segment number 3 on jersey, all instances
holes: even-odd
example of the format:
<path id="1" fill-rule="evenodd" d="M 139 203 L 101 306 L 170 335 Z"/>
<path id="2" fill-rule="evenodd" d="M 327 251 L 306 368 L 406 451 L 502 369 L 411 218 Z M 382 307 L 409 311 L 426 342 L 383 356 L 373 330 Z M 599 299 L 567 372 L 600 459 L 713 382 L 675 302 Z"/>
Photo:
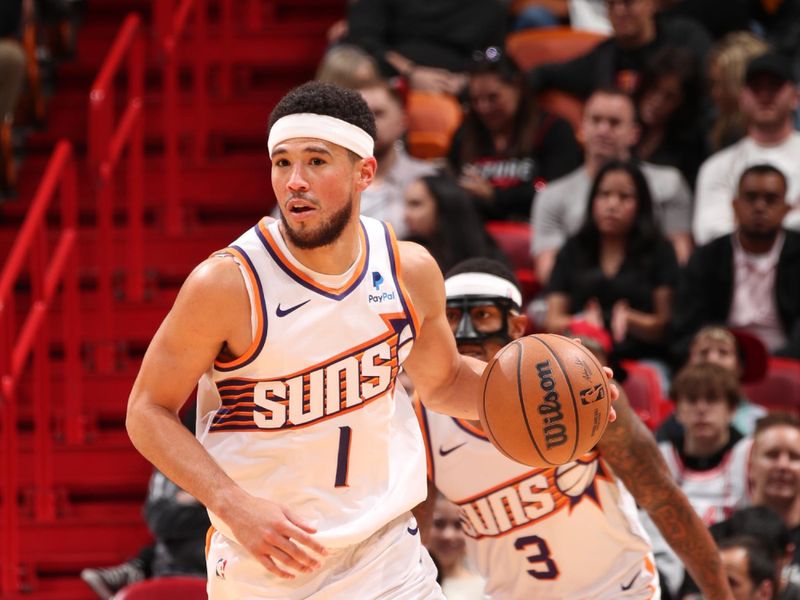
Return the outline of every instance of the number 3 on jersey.
<path id="1" fill-rule="evenodd" d="M 337 465 L 335 481 L 335 487 L 347 487 L 349 459 L 351 440 L 351 426 L 340 426 L 339 444 L 337 456 Z"/>
<path id="2" fill-rule="evenodd" d="M 517 539 L 514 544 L 516 549 L 522 551 L 530 551 L 529 548 L 533 546 L 534 553 L 527 555 L 527 561 L 536 567 L 527 570 L 528 574 L 535 578 L 545 580 L 556 579 L 559 575 L 559 571 L 557 566 L 550 556 L 550 551 L 546 541 L 539 537 L 540 536 L 527 536 Z"/>

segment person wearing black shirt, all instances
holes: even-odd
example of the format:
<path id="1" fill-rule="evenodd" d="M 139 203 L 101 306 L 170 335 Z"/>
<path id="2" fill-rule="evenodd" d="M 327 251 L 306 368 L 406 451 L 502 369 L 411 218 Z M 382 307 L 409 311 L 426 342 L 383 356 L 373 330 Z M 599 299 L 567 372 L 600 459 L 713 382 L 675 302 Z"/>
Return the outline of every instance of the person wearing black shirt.
<path id="1" fill-rule="evenodd" d="M 641 71 L 658 51 L 667 46 L 687 48 L 691 52 L 700 69 L 712 42 L 708 34 L 698 23 L 685 19 L 659 17 L 655 16 L 654 0 L 607 0 L 609 16 L 614 32 L 612 36 L 600 43 L 587 53 L 566 63 L 541 65 L 529 72 L 529 81 L 536 91 L 554 88 L 585 99 L 598 87 L 616 86 L 629 93 L 637 91 Z"/>

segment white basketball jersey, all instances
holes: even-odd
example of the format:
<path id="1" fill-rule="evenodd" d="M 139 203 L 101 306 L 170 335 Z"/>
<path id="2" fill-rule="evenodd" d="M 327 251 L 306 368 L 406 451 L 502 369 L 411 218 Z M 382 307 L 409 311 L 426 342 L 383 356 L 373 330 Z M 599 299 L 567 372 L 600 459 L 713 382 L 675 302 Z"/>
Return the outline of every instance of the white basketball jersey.
<path id="1" fill-rule="evenodd" d="M 290 508 L 317 528 L 317 541 L 332 548 L 356 544 L 426 498 L 424 449 L 414 410 L 395 377 L 417 334 L 416 317 L 401 279 L 399 256 L 394 235 L 384 223 L 363 217 L 360 224 L 361 254 L 349 277 L 335 288 L 318 283 L 326 276 L 310 274 L 289 252 L 279 233 L 278 223 L 262 221 L 225 250 L 239 262 L 250 297 L 254 338 L 246 353 L 230 363 L 216 362 L 198 383 L 198 439 L 228 475 L 247 492 Z M 212 525 L 225 536 L 235 539 L 227 525 L 211 512 Z"/>
<path id="2" fill-rule="evenodd" d="M 746 504 L 749 456 L 752 444 L 751 438 L 744 438 L 733 446 L 717 467 L 704 471 L 695 471 L 685 466 L 672 442 L 660 442 L 659 448 L 674 478 L 705 525 L 709 526 L 730 517 L 732 513 Z"/>
<path id="3" fill-rule="evenodd" d="M 432 412 L 420 407 L 420 418 L 428 454 L 429 474 L 438 490 L 459 507 L 470 558 L 487 581 L 486 593 L 493 600 L 517 600 L 523 598 L 542 600 L 597 600 L 623 598 L 650 599 L 661 595 L 649 541 L 638 519 L 635 501 L 595 450 L 577 460 L 557 468 L 532 468 L 512 461 L 496 450 L 483 433 L 468 422 Z"/>

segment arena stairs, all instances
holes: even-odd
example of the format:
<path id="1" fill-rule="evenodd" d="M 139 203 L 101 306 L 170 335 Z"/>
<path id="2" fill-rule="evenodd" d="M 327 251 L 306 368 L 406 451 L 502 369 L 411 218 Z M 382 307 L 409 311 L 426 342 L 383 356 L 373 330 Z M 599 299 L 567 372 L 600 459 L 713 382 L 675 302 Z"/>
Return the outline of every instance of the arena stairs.
<path id="1" fill-rule="evenodd" d="M 145 0 L 89 0 L 78 34 L 75 58 L 59 65 L 45 128 L 28 136 L 21 170 L 18 198 L 0 206 L 0 257 L 7 257 L 58 140 L 69 140 L 78 158 L 80 307 L 84 441 L 80 444 L 67 444 L 57 426 L 51 432 L 55 446 L 52 463 L 56 519 L 44 523 L 34 517 L 33 386 L 23 384 L 13 400 L 18 406 L 20 551 L 19 587 L 10 593 L 0 590 L 0 598 L 80 600 L 96 597 L 78 577 L 82 567 L 116 564 L 132 556 L 150 539 L 140 513 L 151 468 L 131 446 L 123 426 L 127 397 L 146 346 L 191 268 L 217 249 L 225 246 L 273 206 L 266 153 L 266 123 L 270 107 L 291 87 L 311 78 L 326 45 L 326 30 L 345 14 L 344 0 L 251 0 L 234 2 L 234 44 L 226 46 L 216 41 L 222 1 L 208 1 L 208 34 L 215 52 L 232 62 L 232 95 L 226 101 L 214 92 L 214 72 L 210 73 L 208 150 L 205 163 L 197 165 L 181 148 L 181 235 L 166 233 L 164 223 L 164 94 L 152 3 Z M 92 175 L 87 162 L 89 91 L 125 17 L 134 11 L 143 19 L 146 48 L 144 109 L 145 151 L 144 300 L 127 301 L 116 283 L 114 287 L 114 336 L 110 368 L 99 368 L 98 349 L 105 336 L 95 320 L 101 299 L 97 283 L 99 249 Z M 59 418 L 58 391 L 64 389 L 65 373 L 60 357 L 61 308 L 57 303 L 48 326 L 51 336 L 53 418 Z M 179 106 L 192 104 L 192 59 L 198 53 L 189 23 L 189 38 L 180 57 Z M 194 126 L 192 110 L 178 110 L 178 131 L 190 136 Z M 114 236 L 113 254 L 121 257 L 128 243 L 121 226 Z M 28 292 L 24 283 L 17 285 L 19 311 L 25 310 Z M 114 219 L 125 219 L 118 202 Z M 115 282 L 125 274 L 115 271 Z"/>

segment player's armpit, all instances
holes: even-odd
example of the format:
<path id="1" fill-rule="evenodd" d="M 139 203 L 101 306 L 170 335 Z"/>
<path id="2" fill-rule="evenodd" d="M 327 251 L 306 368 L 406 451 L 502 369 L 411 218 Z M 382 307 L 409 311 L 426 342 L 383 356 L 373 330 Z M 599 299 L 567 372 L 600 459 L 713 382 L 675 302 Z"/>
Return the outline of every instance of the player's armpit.
<path id="1" fill-rule="evenodd" d="M 403 366 L 414 383 L 416 391 L 425 406 L 435 411 L 461 418 L 476 420 L 478 416 L 479 382 L 485 364 L 475 359 L 459 355 L 453 334 L 446 320 L 446 300 L 443 277 L 435 261 L 425 249 L 416 244 L 401 242 L 399 246 L 403 278 L 418 317 L 420 327 L 412 349 Z"/>
<path id="2" fill-rule="evenodd" d="M 713 540 L 686 497 L 675 483 L 650 432 L 633 411 L 623 392 L 616 402 L 617 420 L 609 425 L 598 446 L 602 455 L 642 508 L 646 510 L 669 544 L 679 557 L 707 599 L 728 600 L 732 595 Z"/>

